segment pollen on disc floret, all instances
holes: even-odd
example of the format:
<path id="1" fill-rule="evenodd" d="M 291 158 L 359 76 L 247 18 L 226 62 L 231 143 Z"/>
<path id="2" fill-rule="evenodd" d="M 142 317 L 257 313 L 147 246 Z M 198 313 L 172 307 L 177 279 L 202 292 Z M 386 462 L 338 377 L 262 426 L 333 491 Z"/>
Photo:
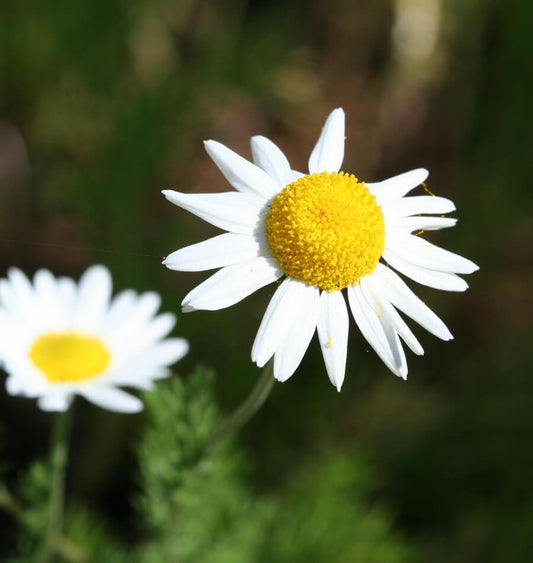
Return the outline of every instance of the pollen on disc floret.
<path id="1" fill-rule="evenodd" d="M 272 253 L 286 274 L 327 291 L 340 290 L 356 282 L 362 277 L 373 272 L 385 248 L 385 224 L 383 214 L 375 199 L 366 186 L 353 175 L 342 172 L 335 173 L 323 172 L 304 176 L 287 186 L 273 199 L 265 220 L 266 237 Z"/>

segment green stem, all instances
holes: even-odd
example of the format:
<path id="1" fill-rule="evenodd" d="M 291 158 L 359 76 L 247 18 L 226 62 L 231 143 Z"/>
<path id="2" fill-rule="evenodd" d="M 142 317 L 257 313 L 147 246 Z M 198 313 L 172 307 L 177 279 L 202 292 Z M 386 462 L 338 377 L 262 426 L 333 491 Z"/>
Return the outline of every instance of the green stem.
<path id="1" fill-rule="evenodd" d="M 4 484 L 0 484 L 0 507 L 2 508 L 16 520 L 21 521 L 23 520 L 23 507 L 19 502 L 10 492 Z"/>
<path id="2" fill-rule="evenodd" d="M 212 435 L 207 444 L 207 450 L 214 448 L 222 439 L 238 430 L 246 424 L 256 413 L 264 403 L 270 394 L 275 382 L 273 375 L 273 359 L 265 367 L 251 392 L 248 396 L 226 420 L 216 432 Z"/>
<path id="3" fill-rule="evenodd" d="M 24 521 L 24 509 L 20 503 L 11 493 L 4 484 L 0 484 L 0 508 L 2 508 L 16 520 L 23 523 Z M 57 551 L 64 559 L 73 563 L 85 563 L 87 559 L 83 550 L 68 540 L 67 538 L 59 537 L 56 542 L 56 547 Z"/>
<path id="4" fill-rule="evenodd" d="M 70 410 L 57 414 L 55 419 L 51 443 L 51 489 L 50 493 L 48 526 L 40 558 L 38 559 L 40 563 L 46 563 L 53 560 L 54 553 L 57 552 L 57 547 L 61 542 L 64 512 L 65 486 L 66 467 L 68 456 L 68 444 L 70 429 L 71 415 Z"/>

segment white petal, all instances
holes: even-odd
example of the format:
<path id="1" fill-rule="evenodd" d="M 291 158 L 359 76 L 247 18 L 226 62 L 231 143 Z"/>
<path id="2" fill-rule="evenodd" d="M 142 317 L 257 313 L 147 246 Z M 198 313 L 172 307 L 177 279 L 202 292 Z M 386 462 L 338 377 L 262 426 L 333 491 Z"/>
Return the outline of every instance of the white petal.
<path id="1" fill-rule="evenodd" d="M 238 191 L 256 196 L 263 200 L 269 199 L 277 193 L 278 188 L 274 180 L 263 170 L 239 155 L 222 144 L 212 140 L 204 141 L 204 145 L 207 152 L 231 185 Z"/>
<path id="2" fill-rule="evenodd" d="M 438 289 L 449 291 L 464 291 L 468 288 L 468 284 L 461 278 L 455 274 L 451 273 L 441 272 L 419 266 L 406 261 L 394 253 L 386 249 L 383 254 L 383 258 L 393 267 L 400 272 L 421 284 Z"/>
<path id="3" fill-rule="evenodd" d="M 365 338 L 385 364 L 396 375 L 405 379 L 407 375 L 407 365 L 405 360 L 405 356 L 397 335 L 390 327 L 387 323 L 381 323 L 376 313 L 367 302 L 359 286 L 349 286 L 347 291 L 350 307 L 355 321 Z"/>
<path id="4" fill-rule="evenodd" d="M 477 265 L 463 257 L 434 245 L 418 236 L 408 235 L 403 236 L 392 236 L 387 238 L 386 244 L 386 248 L 408 262 L 433 270 L 452 273 L 467 274 L 471 273 L 479 269 Z"/>
<path id="5" fill-rule="evenodd" d="M 57 323 L 65 322 L 70 313 L 68 313 L 64 310 L 59 288 L 55 278 L 48 270 L 42 269 L 37 271 L 34 277 L 34 286 L 36 301 L 38 304 L 39 314 L 44 316 L 50 323 L 52 327 Z M 71 310 L 71 300 L 67 304 Z"/>
<path id="6" fill-rule="evenodd" d="M 139 340 L 147 345 L 151 345 L 155 342 L 164 338 L 172 331 L 176 323 L 176 316 L 171 313 L 163 313 L 156 317 L 147 324 L 145 330 L 139 334 Z"/>
<path id="7" fill-rule="evenodd" d="M 135 413 L 143 410 L 143 403 L 139 399 L 120 389 L 111 387 L 92 385 L 79 390 L 78 393 L 89 401 L 102 408 L 116 412 L 127 413 Z"/>
<path id="8" fill-rule="evenodd" d="M 172 374 L 172 370 L 168 367 L 155 364 L 143 355 L 137 358 L 135 357 L 127 358 L 121 365 L 113 367 L 113 371 L 106 375 L 106 383 L 110 385 L 124 385 L 129 387 L 145 389 L 154 389 L 152 381 L 168 377 Z"/>
<path id="9" fill-rule="evenodd" d="M 345 373 L 347 350 L 347 344 L 349 325 L 349 319 L 345 302 L 341 292 L 339 291 L 329 292 L 323 291 L 320 300 L 321 309 L 317 328 L 320 345 L 329 378 L 332 384 L 340 391 L 344 379 Z"/>
<path id="10" fill-rule="evenodd" d="M 453 338 L 450 332 L 442 320 L 413 293 L 405 283 L 394 271 L 382 264 L 378 264 L 373 276 L 379 283 L 382 291 L 395 307 L 399 309 L 432 334 L 443 340 L 449 340 Z"/>
<path id="11" fill-rule="evenodd" d="M 227 231 L 244 234 L 252 234 L 256 227 L 259 219 L 259 214 L 263 203 L 245 194 L 231 192 L 211 194 L 186 194 L 171 190 L 162 190 L 163 195 L 172 203 L 190 212 L 213 225 Z"/>
<path id="12" fill-rule="evenodd" d="M 226 233 L 178 250 L 166 257 L 163 263 L 168 269 L 183 271 L 201 271 L 230 265 L 246 261 L 259 256 L 261 250 L 258 241 L 251 235 Z"/>
<path id="13" fill-rule="evenodd" d="M 34 299 L 34 291 L 30 282 L 24 273 L 17 268 L 10 268 L 7 273 L 8 278 L 20 304 L 21 305 L 32 306 Z"/>
<path id="14" fill-rule="evenodd" d="M 318 288 L 313 286 L 305 286 L 305 290 L 302 290 L 303 298 L 292 321 L 292 323 L 284 339 L 276 351 L 274 357 L 274 377 L 278 380 L 283 382 L 293 375 L 294 372 L 302 361 L 316 328 L 319 314 L 319 297 L 320 293 Z"/>
<path id="15" fill-rule="evenodd" d="M 171 365 L 183 358 L 188 353 L 189 347 L 188 341 L 182 338 L 167 338 L 162 342 L 154 346 L 148 351 L 143 353 L 141 361 L 152 364 L 156 366 L 164 366 Z"/>
<path id="16" fill-rule="evenodd" d="M 379 202 L 383 202 L 403 197 L 410 191 L 424 182 L 427 178 L 429 173 L 426 169 L 420 168 L 401 174 L 380 182 L 374 183 L 366 183 L 366 185 L 372 193 L 377 197 Z"/>
<path id="17" fill-rule="evenodd" d="M 320 136 L 311 154 L 309 161 L 309 172 L 312 174 L 316 172 L 338 172 L 342 164 L 344 156 L 345 134 L 345 116 L 344 111 L 340 108 L 336 108 L 327 118 Z"/>
<path id="18" fill-rule="evenodd" d="M 437 230 L 452 227 L 456 225 L 458 219 L 445 217 L 425 216 L 412 216 L 410 217 L 388 218 L 386 222 L 386 230 L 396 229 L 400 229 L 410 233 L 411 232 L 421 230 Z"/>
<path id="19" fill-rule="evenodd" d="M 128 349 L 134 344 L 138 347 L 143 346 L 143 342 L 139 342 L 139 335 L 143 334 L 156 314 L 161 304 L 161 297 L 156 292 L 146 292 L 138 296 L 133 292 L 126 291 L 121 293 L 113 304 L 105 324 L 103 325 L 101 333 L 113 348 Z"/>
<path id="20" fill-rule="evenodd" d="M 36 397 L 49 388 L 48 382 L 43 385 L 42 378 L 31 377 L 28 373 L 19 369 L 15 370 L 8 370 L 11 372 L 6 379 L 6 390 L 11 395 L 17 395 L 27 397 Z M 10 365 L 4 367 L 9 369 Z"/>
<path id="21" fill-rule="evenodd" d="M 10 374 L 6 380 L 6 389 L 7 393 L 13 396 L 21 395 L 25 395 L 25 383 L 24 379 Z M 5 370 L 5 365 L 1 367 Z"/>
<path id="22" fill-rule="evenodd" d="M 129 290 L 124 290 L 116 295 L 111 302 L 107 314 L 107 316 L 103 325 L 105 332 L 111 332 L 115 329 L 115 325 L 122 323 L 125 317 L 130 314 L 135 306 L 137 295 L 134 290 L 128 289 Z"/>
<path id="23" fill-rule="evenodd" d="M 293 176 L 289 162 L 283 152 L 272 141 L 265 137 L 261 136 L 255 136 L 251 138 L 251 145 L 254 163 L 266 172 L 277 184 L 278 190 L 293 182 Z"/>
<path id="24" fill-rule="evenodd" d="M 277 289 L 267 307 L 253 345 L 251 356 L 252 360 L 260 367 L 266 364 L 279 347 L 288 332 L 297 313 L 307 293 L 306 286 L 303 282 L 287 277 Z"/>
<path id="25" fill-rule="evenodd" d="M 433 214 L 438 214 L 447 213 L 455 210 L 455 206 L 451 200 L 445 198 L 434 196 L 415 196 L 411 197 L 407 197 L 392 201 L 385 202 L 381 206 L 383 212 L 386 218 L 404 217 L 412 215 L 428 213 Z"/>
<path id="26" fill-rule="evenodd" d="M 34 325 L 36 320 L 35 315 L 34 292 L 31 284 L 28 279 L 22 271 L 16 268 L 10 268 L 8 271 L 8 279 L 0 280 L 0 299 L 4 308 L 16 317 L 25 319 L 23 321 Z"/>
<path id="27" fill-rule="evenodd" d="M 112 281 L 109 271 L 103 266 L 97 265 L 87 269 L 80 279 L 76 298 L 73 311 L 72 320 L 74 326 L 88 332 L 93 332 L 97 330 L 101 327 L 103 319 L 107 312 L 112 289 Z"/>
<path id="28" fill-rule="evenodd" d="M 217 310 L 233 305 L 264 286 L 280 278 L 284 273 L 273 259 L 265 257 L 260 257 L 246 262 L 225 267 L 214 274 L 190 292 L 184 299 L 182 303 L 183 311 L 188 312 L 196 310 Z"/>
<path id="29" fill-rule="evenodd" d="M 381 289 L 378 281 L 376 281 L 375 276 L 370 275 L 362 278 L 360 281 L 361 288 L 367 301 L 376 312 L 382 323 L 388 323 L 392 328 L 406 343 L 413 352 L 418 355 L 422 355 L 424 351 L 418 340 L 395 309 L 391 304 L 386 295 Z"/>
<path id="30" fill-rule="evenodd" d="M 61 412 L 66 411 L 69 407 L 72 401 L 72 395 L 69 393 L 55 392 L 51 392 L 38 398 L 37 402 L 40 409 L 44 411 Z"/>
<path id="31" fill-rule="evenodd" d="M 58 304 L 56 313 L 61 321 L 70 325 L 72 324 L 72 318 L 75 313 L 75 307 L 74 305 L 77 298 L 77 294 L 78 288 L 75 282 L 71 278 L 61 277 L 63 278 L 58 278 L 56 288 L 58 299 Z"/>

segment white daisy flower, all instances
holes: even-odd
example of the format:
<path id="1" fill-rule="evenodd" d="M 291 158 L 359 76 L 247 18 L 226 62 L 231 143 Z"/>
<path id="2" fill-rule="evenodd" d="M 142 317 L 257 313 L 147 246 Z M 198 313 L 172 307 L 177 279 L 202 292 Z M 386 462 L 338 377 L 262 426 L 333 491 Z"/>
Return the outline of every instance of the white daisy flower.
<path id="1" fill-rule="evenodd" d="M 6 385 L 9 394 L 37 398 L 40 409 L 48 411 L 65 411 L 77 394 L 103 408 L 120 412 L 136 412 L 142 409 L 142 401 L 117 387 L 124 385 L 142 389 L 152 389 L 154 380 L 170 375 L 169 366 L 184 356 L 188 350 L 188 342 L 181 338 L 164 338 L 175 326 L 175 316 L 168 313 L 156 315 L 161 301 L 158 293 L 148 292 L 138 295 L 132 290 L 125 290 L 111 300 L 112 280 L 109 271 L 104 266 L 92 266 L 82 276 L 78 284 L 69 278 L 56 278 L 47 270 L 39 270 L 34 276 L 33 285 L 19 269 L 10 269 L 7 278 L 0 280 L 0 355 L 2 366 L 8 374 Z"/>
<path id="2" fill-rule="evenodd" d="M 251 139 L 253 164 L 216 141 L 205 141 L 205 148 L 224 176 L 237 191 L 212 194 L 186 194 L 170 190 L 162 191 L 169 201 L 228 232 L 205 241 L 173 252 L 162 262 L 170 269 L 182 271 L 221 269 L 189 293 L 183 300 L 183 311 L 216 310 L 233 305 L 265 285 L 282 279 L 267 308 L 252 348 L 252 359 L 261 367 L 274 355 L 274 376 L 281 381 L 287 380 L 299 365 L 316 329 L 330 381 L 340 390 L 345 374 L 349 318 L 344 292 L 352 315 L 362 334 L 388 368 L 398 376 L 406 378 L 408 369 L 400 337 L 415 354 L 423 354 L 423 348 L 397 311 L 402 312 L 439 338 L 447 341 L 453 337 L 442 321 L 416 296 L 390 267 L 424 285 L 450 291 L 464 291 L 468 284 L 456 274 L 467 274 L 479 269 L 471 261 L 429 243 L 415 234 L 423 230 L 435 230 L 455 225 L 457 220 L 440 216 L 456 209 L 451 200 L 427 195 L 404 197 L 427 179 L 428 171 L 417 169 L 378 183 L 364 183 L 351 174 L 339 172 L 344 157 L 345 115 L 340 107 L 330 114 L 309 159 L 309 175 L 293 171 L 281 150 L 267 138 L 258 135 Z"/>

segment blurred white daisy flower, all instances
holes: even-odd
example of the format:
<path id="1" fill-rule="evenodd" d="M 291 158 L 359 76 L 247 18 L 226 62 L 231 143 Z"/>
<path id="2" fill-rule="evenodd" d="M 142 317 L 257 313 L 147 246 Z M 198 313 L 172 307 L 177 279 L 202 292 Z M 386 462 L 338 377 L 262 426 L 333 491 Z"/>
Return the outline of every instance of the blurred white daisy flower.
<path id="1" fill-rule="evenodd" d="M 152 389 L 154 380 L 170 375 L 169 366 L 184 356 L 188 350 L 188 342 L 181 338 L 164 338 L 175 326 L 175 316 L 168 313 L 156 315 L 161 301 L 158 293 L 148 292 L 138 295 L 132 290 L 123 291 L 112 299 L 112 278 L 107 268 L 98 265 L 88 268 L 77 285 L 71 278 L 56 278 L 47 270 L 39 270 L 34 276 L 33 285 L 19 269 L 10 269 L 7 278 L 0 280 L 0 359 L 7 374 L 6 387 L 9 394 L 37 398 L 40 409 L 51 411 L 65 411 L 76 393 L 102 408 L 120 412 L 136 412 L 142 409 L 142 401 L 117 387 L 122 385 L 143 389 Z"/>
<path id="2" fill-rule="evenodd" d="M 221 269 L 189 293 L 183 300 L 183 311 L 216 310 L 233 305 L 265 285 L 283 279 L 273 296 L 263 318 L 252 349 L 252 359 L 261 367 L 274 355 L 274 376 L 281 381 L 288 379 L 299 365 L 316 329 L 330 381 L 340 390 L 345 373 L 349 319 L 343 289 L 355 321 L 365 338 L 389 369 L 402 378 L 407 376 L 407 364 L 400 337 L 416 355 L 424 353 L 421 345 L 399 314 L 398 309 L 439 338 L 447 341 L 453 337 L 442 321 L 416 296 L 390 267 L 424 285 L 450 291 L 464 291 L 468 284 L 456 274 L 467 274 L 479 269 L 471 261 L 433 245 L 414 234 L 424 230 L 435 230 L 455 225 L 457 220 L 440 216 L 456 209 L 451 200 L 427 195 L 404 197 L 429 175 L 425 169 L 417 169 L 378 183 L 364 183 L 352 175 L 339 171 L 344 157 L 345 119 L 343 110 L 339 108 L 330 114 L 309 159 L 309 174 L 305 175 L 292 170 L 286 157 L 277 146 L 264 136 L 251 138 L 253 164 L 216 141 L 205 141 L 205 148 L 224 176 L 237 191 L 211 194 L 186 194 L 170 190 L 162 191 L 169 201 L 228 232 L 205 241 L 173 252 L 162 262 L 170 269 L 184 271 Z"/>

